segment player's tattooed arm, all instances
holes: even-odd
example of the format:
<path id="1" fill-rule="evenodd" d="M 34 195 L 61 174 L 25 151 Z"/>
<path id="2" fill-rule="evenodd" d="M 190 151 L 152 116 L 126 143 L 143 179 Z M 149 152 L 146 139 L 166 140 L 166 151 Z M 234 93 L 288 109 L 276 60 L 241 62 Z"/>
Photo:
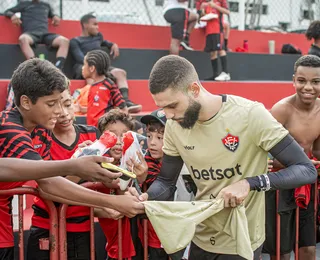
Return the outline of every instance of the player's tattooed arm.
<path id="1" fill-rule="evenodd" d="M 162 162 L 162 166 L 159 174 L 156 179 L 150 187 L 147 192 L 150 200 L 163 200 L 163 201 L 171 199 L 176 189 L 176 183 L 182 169 L 183 165 L 183 159 L 179 156 L 171 156 L 164 154 Z"/>

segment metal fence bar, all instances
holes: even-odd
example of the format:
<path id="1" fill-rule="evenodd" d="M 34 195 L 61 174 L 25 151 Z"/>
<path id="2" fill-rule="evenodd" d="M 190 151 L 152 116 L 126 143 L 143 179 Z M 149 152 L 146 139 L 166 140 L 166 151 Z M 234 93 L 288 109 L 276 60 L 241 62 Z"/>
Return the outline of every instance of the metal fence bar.
<path id="1" fill-rule="evenodd" d="M 95 235 L 94 218 L 94 208 L 90 208 L 90 228 L 91 226 L 90 231 L 90 252 L 91 260 L 95 260 Z"/>
<path id="2" fill-rule="evenodd" d="M 19 210 L 18 208 L 19 224 L 19 240 L 18 244 L 19 250 L 19 259 L 24 259 L 24 228 L 23 223 L 24 225 L 23 205 L 23 195 L 18 195 L 18 204 Z"/>
<path id="3" fill-rule="evenodd" d="M 50 248 L 50 259 L 53 260 L 59 260 L 58 239 L 58 218 L 56 208 L 53 202 L 48 200 L 43 200 L 49 210 L 50 222 L 50 228 L 49 232 L 50 236 L 49 239 L 50 245 L 49 250 Z M 16 188 L 8 190 L 0 190 L 0 196 L 8 196 L 21 195 L 28 194 L 36 196 L 39 196 L 38 190 L 34 188 L 30 187 L 18 187 L 20 188 Z M 23 255 L 22 249 L 23 251 L 23 246 L 18 245 L 20 246 L 19 251 L 19 256 Z M 21 232 L 20 229 L 20 225 L 22 226 L 19 222 L 19 232 Z M 23 234 L 23 230 L 22 228 L 22 232 Z"/>
<path id="4" fill-rule="evenodd" d="M 66 213 L 68 208 L 68 204 L 62 204 L 59 209 L 59 241 L 60 245 L 59 250 L 59 255 L 61 260 L 68 259 L 67 254 L 67 241 L 66 220 Z M 93 208 L 91 208 L 90 211 L 90 222 L 91 226 L 90 233 L 90 250 L 91 260 L 95 260 L 95 256 L 94 235 L 94 217 Z M 88 182 L 81 185 L 82 186 L 89 189 L 96 190 L 101 189 L 105 186 L 101 183 L 96 183 Z"/>
<path id="5" fill-rule="evenodd" d="M 278 212 L 279 202 L 279 190 L 277 190 L 276 193 L 276 260 L 280 260 L 280 239 L 281 234 L 280 225 L 281 225 L 280 220 L 280 216 Z"/>
<path id="6" fill-rule="evenodd" d="M 295 233 L 295 260 L 299 260 L 299 222 L 300 208 L 297 206 L 296 210 L 295 223 L 296 232 Z"/>
<path id="7" fill-rule="evenodd" d="M 122 247 L 123 249 L 122 244 L 122 218 L 118 220 L 118 260 L 122 260 Z"/>

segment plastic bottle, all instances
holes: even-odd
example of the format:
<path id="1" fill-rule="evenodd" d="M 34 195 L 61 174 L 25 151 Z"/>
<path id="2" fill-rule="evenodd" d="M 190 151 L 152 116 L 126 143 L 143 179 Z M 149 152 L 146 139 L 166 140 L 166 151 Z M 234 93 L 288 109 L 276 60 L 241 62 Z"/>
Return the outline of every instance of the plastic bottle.
<path id="1" fill-rule="evenodd" d="M 98 155 L 102 156 L 103 155 L 111 148 L 116 145 L 117 141 L 117 136 L 113 133 L 106 131 L 101 135 L 101 136 L 99 140 L 97 140 L 92 144 L 86 147 L 82 148 L 78 148 L 74 154 L 73 154 L 72 158 L 77 158 L 82 156 L 93 155 Z"/>
<path id="2" fill-rule="evenodd" d="M 41 53 L 40 55 L 39 53 L 39 59 L 41 60 L 45 60 L 45 54 Z"/>

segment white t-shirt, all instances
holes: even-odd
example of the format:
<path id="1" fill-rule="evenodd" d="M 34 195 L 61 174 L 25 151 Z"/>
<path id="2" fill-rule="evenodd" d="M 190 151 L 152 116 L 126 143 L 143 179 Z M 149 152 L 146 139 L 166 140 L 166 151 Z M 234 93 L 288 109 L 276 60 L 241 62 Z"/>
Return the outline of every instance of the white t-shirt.
<path id="1" fill-rule="evenodd" d="M 188 9 L 188 1 L 184 2 L 178 2 L 178 0 L 165 0 L 163 13 L 164 13 L 170 9 L 181 8 Z"/>

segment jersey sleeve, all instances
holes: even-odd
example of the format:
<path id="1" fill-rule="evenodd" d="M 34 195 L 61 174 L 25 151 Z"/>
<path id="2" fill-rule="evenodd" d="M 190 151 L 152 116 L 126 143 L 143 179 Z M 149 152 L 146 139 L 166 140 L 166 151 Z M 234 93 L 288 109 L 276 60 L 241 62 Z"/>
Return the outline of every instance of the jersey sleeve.
<path id="1" fill-rule="evenodd" d="M 251 137 L 255 144 L 263 149 L 263 150 L 268 151 L 270 150 L 277 144 L 286 136 L 290 133 L 285 129 L 271 114 L 262 104 L 258 103 L 253 105 L 249 112 L 249 126 L 248 130 L 251 132 Z"/>
<path id="2" fill-rule="evenodd" d="M 164 136 L 164 141 L 163 152 L 168 155 L 171 156 L 180 156 L 180 155 L 174 143 L 173 139 L 174 139 L 172 135 L 173 122 L 171 120 L 166 123 L 166 124 Z"/>
<path id="3" fill-rule="evenodd" d="M 11 124 L 12 125 L 3 124 L 0 130 L 0 158 L 4 158 L 8 157 L 13 158 L 19 158 L 33 160 L 40 160 L 42 159 L 39 153 L 37 153 L 34 149 L 31 137 L 29 133 L 22 127 L 17 125 Z"/>
<path id="4" fill-rule="evenodd" d="M 118 107 L 121 109 L 126 107 L 126 103 L 121 93 L 120 92 L 118 87 L 114 84 L 110 84 L 109 89 L 110 91 L 110 95 L 112 100 L 113 106 Z"/>
<path id="5" fill-rule="evenodd" d="M 47 132 L 44 136 L 44 148 L 41 154 L 39 155 L 41 156 L 43 160 L 51 160 L 51 156 L 50 151 L 52 142 L 51 141 L 51 137 Z"/>

